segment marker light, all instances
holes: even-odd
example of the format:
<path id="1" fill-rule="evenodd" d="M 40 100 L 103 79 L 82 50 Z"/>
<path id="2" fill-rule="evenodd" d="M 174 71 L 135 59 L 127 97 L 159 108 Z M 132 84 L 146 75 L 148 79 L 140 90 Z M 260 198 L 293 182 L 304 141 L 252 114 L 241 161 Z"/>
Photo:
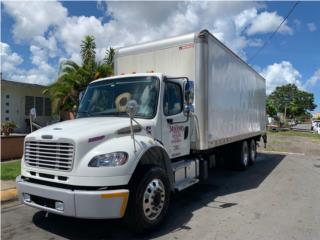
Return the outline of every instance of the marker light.
<path id="1" fill-rule="evenodd" d="M 61 211 L 65 210 L 64 209 L 64 203 L 59 201 L 56 201 L 55 204 L 55 209 Z"/>
<path id="2" fill-rule="evenodd" d="M 23 194 L 23 200 L 26 202 L 31 202 L 31 198 L 30 194 L 24 193 Z"/>

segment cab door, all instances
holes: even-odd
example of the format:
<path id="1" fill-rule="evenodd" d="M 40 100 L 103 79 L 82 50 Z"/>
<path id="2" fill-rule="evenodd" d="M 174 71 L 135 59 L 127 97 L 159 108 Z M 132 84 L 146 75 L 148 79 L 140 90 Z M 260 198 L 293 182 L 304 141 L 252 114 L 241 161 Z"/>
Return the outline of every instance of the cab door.
<path id="1" fill-rule="evenodd" d="M 168 153 L 170 158 L 173 158 L 190 154 L 190 122 L 189 118 L 184 113 L 184 98 L 183 87 L 185 80 L 182 78 L 176 79 L 167 79 L 164 83 L 163 103 L 162 104 L 163 107 L 162 112 L 163 117 L 162 120 L 162 141 L 164 146 Z"/>

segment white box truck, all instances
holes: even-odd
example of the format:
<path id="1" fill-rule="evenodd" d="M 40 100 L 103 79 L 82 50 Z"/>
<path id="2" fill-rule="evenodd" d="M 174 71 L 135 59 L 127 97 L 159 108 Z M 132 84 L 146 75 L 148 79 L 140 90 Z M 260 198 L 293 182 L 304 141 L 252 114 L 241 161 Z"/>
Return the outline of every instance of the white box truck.
<path id="1" fill-rule="evenodd" d="M 166 216 L 172 192 L 182 190 L 207 178 L 209 168 L 215 165 L 216 157 L 231 154 L 234 164 L 243 169 L 256 161 L 256 142 L 265 136 L 265 80 L 254 70 L 234 53 L 207 31 L 203 30 L 195 33 L 118 49 L 115 58 L 115 76 L 94 81 L 88 86 L 80 103 L 76 119 L 51 125 L 36 131 L 26 136 L 21 174 L 17 179 L 18 192 L 22 203 L 52 213 L 81 218 L 107 219 L 124 217 L 128 224 L 137 231 L 148 230 L 158 225 Z"/>

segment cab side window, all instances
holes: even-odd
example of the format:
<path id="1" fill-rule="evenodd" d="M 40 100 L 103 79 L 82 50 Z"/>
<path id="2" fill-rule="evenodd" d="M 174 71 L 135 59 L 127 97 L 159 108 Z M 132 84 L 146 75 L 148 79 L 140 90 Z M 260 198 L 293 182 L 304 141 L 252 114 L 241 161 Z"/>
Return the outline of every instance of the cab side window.
<path id="1" fill-rule="evenodd" d="M 183 103 L 182 92 L 181 86 L 179 84 L 171 82 L 167 82 L 165 86 L 164 99 L 164 115 L 167 116 L 175 115 L 181 112 L 182 112 Z"/>

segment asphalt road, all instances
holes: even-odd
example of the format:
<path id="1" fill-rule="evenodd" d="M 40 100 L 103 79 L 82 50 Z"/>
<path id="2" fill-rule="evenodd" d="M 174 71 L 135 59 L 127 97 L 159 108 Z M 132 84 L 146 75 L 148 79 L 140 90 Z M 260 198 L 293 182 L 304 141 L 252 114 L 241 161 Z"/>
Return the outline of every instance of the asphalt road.
<path id="1" fill-rule="evenodd" d="M 141 237 L 145 239 L 155 238 L 160 239 L 260 239 L 309 239 L 320 240 L 320 155 L 282 154 L 270 154 L 262 153 L 254 166 L 243 172 L 239 172 L 222 168 L 212 171 L 208 183 L 194 186 L 174 196 L 167 221 L 155 231 Z M 129 239 L 138 237 L 129 232 L 121 220 L 83 220 L 63 217 L 49 214 L 46 218 L 44 213 L 16 203 L 12 203 L 3 206 L 1 227 L 2 239 Z"/>

